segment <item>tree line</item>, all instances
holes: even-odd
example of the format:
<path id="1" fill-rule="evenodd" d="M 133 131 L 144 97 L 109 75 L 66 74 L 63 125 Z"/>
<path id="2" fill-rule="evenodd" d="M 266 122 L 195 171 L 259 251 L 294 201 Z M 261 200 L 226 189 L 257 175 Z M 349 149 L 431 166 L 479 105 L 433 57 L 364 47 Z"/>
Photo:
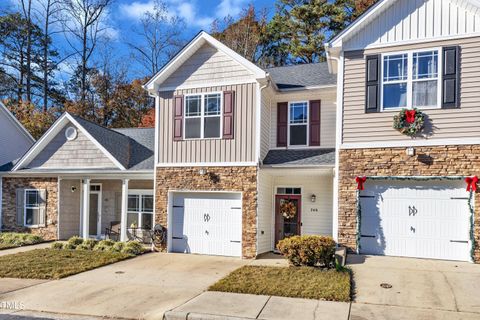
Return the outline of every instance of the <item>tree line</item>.
<path id="1" fill-rule="evenodd" d="M 132 27 L 133 36 L 128 39 L 113 39 L 108 19 L 114 0 L 15 0 L 17 4 L 0 14 L 0 98 L 35 137 L 41 136 L 62 112 L 68 111 L 107 127 L 126 127 L 149 126 L 153 124 L 153 101 L 142 88 L 142 84 L 160 70 L 162 66 L 182 48 L 186 41 L 183 36 L 186 22 L 169 12 L 164 0 L 155 0 L 153 10 L 145 13 L 139 23 Z M 263 67 L 324 61 L 324 43 L 361 14 L 375 0 L 277 0 L 275 11 L 270 19 L 267 11 L 248 5 L 238 18 L 228 17 L 213 22 L 210 32 L 218 39 L 249 60 Z M 127 57 L 115 55 L 119 40 L 129 48 Z M 132 61 L 140 67 L 132 73 Z"/>

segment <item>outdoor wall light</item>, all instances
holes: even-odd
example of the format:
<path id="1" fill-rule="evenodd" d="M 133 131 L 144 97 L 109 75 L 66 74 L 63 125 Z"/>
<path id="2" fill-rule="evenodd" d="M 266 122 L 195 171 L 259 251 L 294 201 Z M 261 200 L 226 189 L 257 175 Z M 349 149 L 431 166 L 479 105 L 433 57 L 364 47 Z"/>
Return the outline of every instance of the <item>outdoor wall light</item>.
<path id="1" fill-rule="evenodd" d="M 72 186 L 71 188 L 71 192 L 74 193 L 77 189 L 77 187 L 76 186 Z"/>
<path id="2" fill-rule="evenodd" d="M 200 169 L 198 172 L 199 174 L 203 176 L 204 175 L 208 172 L 207 171 L 206 169 Z"/>
<path id="3" fill-rule="evenodd" d="M 313 194 L 311 196 L 311 202 L 316 202 L 316 196 L 317 195 Z"/>
<path id="4" fill-rule="evenodd" d="M 414 156 L 415 154 L 415 149 L 412 147 L 408 147 L 406 150 L 406 155 L 409 156 Z"/>

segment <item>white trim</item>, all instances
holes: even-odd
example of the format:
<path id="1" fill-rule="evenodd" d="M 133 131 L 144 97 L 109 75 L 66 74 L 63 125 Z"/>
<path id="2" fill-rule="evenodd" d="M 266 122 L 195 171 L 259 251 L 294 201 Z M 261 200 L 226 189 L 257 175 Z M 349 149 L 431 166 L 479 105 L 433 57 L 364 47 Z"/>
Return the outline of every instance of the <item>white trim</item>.
<path id="1" fill-rule="evenodd" d="M 20 122 L 8 109 L 0 100 L 0 109 L 2 109 L 17 127 L 21 132 L 24 135 L 30 140 L 32 144 L 35 143 L 35 140 L 31 135 Z"/>
<path id="2" fill-rule="evenodd" d="M 337 75 L 337 81 L 336 114 L 336 132 L 335 145 L 336 143 L 335 152 L 335 161 L 333 185 L 333 200 L 332 235 L 334 240 L 338 243 L 338 234 L 339 224 L 338 220 L 339 214 L 339 173 L 340 161 L 339 157 L 340 145 L 342 144 L 343 132 L 343 99 L 344 57 L 343 52 L 341 52 L 339 58 L 333 57 L 331 58 L 337 61 L 338 70 Z"/>
<path id="3" fill-rule="evenodd" d="M 287 125 L 288 123 L 287 130 L 287 148 L 290 149 L 301 148 L 301 149 L 309 147 L 310 125 L 310 116 L 309 112 L 310 106 L 310 102 L 307 100 L 302 100 L 300 101 L 289 101 L 288 104 Z M 306 105 L 307 112 L 307 116 L 306 123 L 291 124 L 290 121 L 290 112 L 291 104 L 302 104 L 305 103 Z M 306 144 L 304 145 L 291 145 L 290 142 L 290 129 L 291 125 L 296 126 L 306 125 Z"/>
<path id="4" fill-rule="evenodd" d="M 213 82 L 203 82 L 200 84 L 192 84 L 176 86 L 160 87 L 157 92 L 166 92 L 178 90 L 183 90 L 201 88 L 206 87 L 227 86 L 242 84 L 247 84 L 256 83 L 256 79 L 252 78 L 253 79 L 241 80 L 236 80 Z"/>
<path id="5" fill-rule="evenodd" d="M 288 185 L 274 185 L 273 194 L 273 200 L 272 211 L 273 218 L 271 238 L 271 246 L 273 252 L 279 252 L 276 248 L 275 240 L 276 228 L 276 196 L 300 196 L 300 204 L 301 202 L 300 211 L 300 235 L 302 235 L 303 223 L 303 216 L 304 210 L 303 212 L 304 207 L 303 194 L 304 189 L 303 185 L 294 185 L 296 186 Z M 281 194 L 277 193 L 277 188 L 300 188 L 300 194 Z"/>
<path id="6" fill-rule="evenodd" d="M 464 138 L 462 139 L 439 139 L 417 140 L 388 141 L 382 142 L 373 142 L 351 143 L 344 143 L 340 145 L 340 149 L 353 149 L 376 148 L 385 148 L 408 147 L 433 146 L 446 145 L 479 145 L 479 138 Z"/>
<path id="7" fill-rule="evenodd" d="M 155 93 L 155 83 L 158 82 L 157 87 L 177 69 L 181 64 L 177 63 L 197 51 L 196 48 L 206 43 L 208 43 L 217 49 L 223 52 L 250 71 L 252 72 L 255 79 L 263 78 L 267 78 L 267 73 L 263 70 L 214 38 L 204 31 L 201 31 L 172 59 L 154 76 L 143 86 L 151 93 Z"/>
<path id="8" fill-rule="evenodd" d="M 86 239 L 89 237 L 89 215 L 90 193 L 90 179 L 83 179 L 82 184 L 82 215 L 81 213 L 82 221 L 82 233 L 81 233 L 83 238 Z"/>
<path id="9" fill-rule="evenodd" d="M 2 231 L 3 225 L 3 176 L 0 175 L 0 232 Z"/>
<path id="10" fill-rule="evenodd" d="M 67 121 L 69 121 L 74 124 L 77 128 L 81 130 L 83 134 L 93 142 L 120 170 L 126 170 L 126 168 L 95 139 L 91 136 L 89 132 L 85 129 L 68 113 L 64 113 L 47 131 L 32 147 L 20 160 L 14 167 L 11 171 L 16 171 L 20 168 L 27 163 L 33 160 L 35 156 L 39 154 L 47 145 L 60 131 L 66 125 Z"/>
<path id="11" fill-rule="evenodd" d="M 441 105 L 442 81 L 441 82 L 442 74 L 442 51 L 441 47 L 434 47 L 430 48 L 426 48 L 389 52 L 381 53 L 380 70 L 380 80 L 379 78 L 380 86 L 380 112 L 397 112 L 400 110 L 405 108 L 410 109 L 414 107 L 422 110 L 435 109 L 441 109 Z M 427 52 L 431 51 L 437 51 L 437 78 L 419 79 L 413 80 L 413 55 L 416 53 L 421 53 Z M 421 81 L 434 81 L 437 81 L 437 106 L 413 106 L 413 83 Z M 385 83 L 383 79 L 384 71 L 384 58 L 393 55 L 403 55 L 407 54 L 407 80 L 392 80 Z M 406 83 L 407 87 L 407 92 L 406 105 L 404 106 L 384 109 L 383 102 L 383 88 L 385 84 L 396 84 L 399 83 Z"/>
<path id="12" fill-rule="evenodd" d="M 151 228 L 153 229 L 155 225 L 154 216 L 154 203 L 153 205 L 152 212 L 145 211 L 143 207 L 143 201 L 142 201 L 144 196 L 152 196 L 154 200 L 154 193 L 152 189 L 129 189 L 128 192 L 128 197 L 133 196 L 138 196 L 138 202 L 139 200 L 138 207 L 138 211 L 132 211 L 128 210 L 128 205 L 127 208 L 127 223 L 128 221 L 128 214 L 136 214 L 138 215 L 137 219 L 138 225 L 137 227 L 141 228 L 143 224 L 143 219 L 142 215 L 145 214 L 151 214 L 152 216 L 152 223 Z M 129 228 L 129 226 L 126 227 Z"/>
<path id="13" fill-rule="evenodd" d="M 61 239 L 60 238 L 61 221 L 60 210 L 61 207 L 60 202 L 62 198 L 61 191 L 60 193 L 61 183 L 61 178 L 59 175 L 57 178 L 57 220 L 57 240 Z M 47 223 L 49 222 L 47 221 L 46 221 Z"/>
<path id="14" fill-rule="evenodd" d="M 121 214 L 120 235 L 120 241 L 125 242 L 123 241 L 127 241 L 127 225 L 128 203 L 128 197 L 129 183 L 129 179 L 123 179 L 122 182 L 122 199 Z"/>
<path id="15" fill-rule="evenodd" d="M 198 167 L 202 166 L 219 167 L 242 166 L 255 166 L 259 163 L 255 162 L 196 162 L 186 163 L 181 162 L 177 163 L 160 163 L 156 165 L 157 169 L 159 167 Z"/>
<path id="16" fill-rule="evenodd" d="M 24 195 L 24 199 L 23 208 L 24 214 L 23 221 L 23 225 L 24 227 L 33 228 L 38 228 L 42 226 L 38 224 L 31 225 L 28 225 L 26 222 L 27 202 L 27 192 L 31 192 L 33 191 L 37 193 L 37 203 L 40 196 L 41 189 L 27 188 L 29 189 L 23 189 Z M 37 207 L 33 207 L 31 206 L 27 208 L 31 209 L 37 209 L 40 214 L 41 212 L 41 206 L 39 205 Z M 44 214 L 46 215 L 46 211 Z M 46 220 L 45 223 L 46 225 Z"/>
<path id="17" fill-rule="evenodd" d="M 216 91 L 212 92 L 207 92 L 184 94 L 183 113 L 183 133 L 182 131 L 184 141 L 195 140 L 221 140 L 223 137 L 223 102 L 223 91 Z M 205 115 L 205 95 L 220 95 L 220 115 Z M 205 123 L 204 125 L 205 118 L 208 118 L 219 117 L 220 124 L 219 133 L 219 137 L 204 137 Z M 186 119 L 200 119 L 200 138 L 186 138 L 185 131 L 186 133 Z M 186 99 L 189 97 L 193 97 L 196 96 L 200 96 L 200 116 L 186 116 L 187 106 Z"/>

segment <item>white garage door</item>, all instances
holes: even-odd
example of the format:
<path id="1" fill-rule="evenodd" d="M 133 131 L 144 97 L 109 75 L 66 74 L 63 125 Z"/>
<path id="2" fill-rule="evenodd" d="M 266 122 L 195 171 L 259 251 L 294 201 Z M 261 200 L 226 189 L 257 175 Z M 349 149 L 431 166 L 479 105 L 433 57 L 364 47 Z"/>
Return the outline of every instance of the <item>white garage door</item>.
<path id="1" fill-rule="evenodd" d="M 233 256 L 241 257 L 242 223 L 242 205 L 241 194 L 235 193 L 176 193 L 173 198 L 172 239 L 172 252 L 192 253 L 212 255 Z"/>
<path id="2" fill-rule="evenodd" d="M 461 181 L 441 181 L 437 180 L 423 181 L 384 181 L 366 181 L 365 190 L 360 192 L 361 216 L 361 232 L 360 249 L 361 253 L 398 256 L 470 261 L 470 215 L 468 203 L 469 193 L 465 191 L 465 184 Z"/>

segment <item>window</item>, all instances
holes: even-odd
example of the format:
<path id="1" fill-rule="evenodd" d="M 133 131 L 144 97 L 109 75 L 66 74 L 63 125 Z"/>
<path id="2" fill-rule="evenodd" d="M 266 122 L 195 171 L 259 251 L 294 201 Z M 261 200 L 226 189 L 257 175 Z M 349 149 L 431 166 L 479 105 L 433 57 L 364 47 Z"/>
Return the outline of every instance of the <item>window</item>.
<path id="1" fill-rule="evenodd" d="M 185 130 L 184 135 L 186 139 L 221 138 L 221 93 L 207 93 L 209 94 L 190 95 L 185 97 Z"/>
<path id="2" fill-rule="evenodd" d="M 128 199 L 127 227 L 139 227 L 143 229 L 153 229 L 153 194 L 138 194 L 129 194 Z"/>
<path id="3" fill-rule="evenodd" d="M 31 189 L 26 189 L 24 195 L 24 225 L 29 227 L 36 226 L 42 224 L 44 219 L 40 216 L 44 213 L 43 208 L 44 200 L 43 200 L 39 190 Z"/>
<path id="4" fill-rule="evenodd" d="M 425 51 L 413 51 L 404 53 L 384 55 L 382 66 L 383 70 L 382 83 L 382 102 L 383 110 L 402 108 L 407 108 L 438 107 L 440 99 L 439 96 L 440 91 L 439 70 L 439 49 Z"/>
<path id="5" fill-rule="evenodd" d="M 301 188 L 283 187 L 278 187 L 276 193 L 282 195 L 301 195 Z"/>
<path id="6" fill-rule="evenodd" d="M 307 145 L 308 127 L 308 102 L 293 102 L 289 104 L 289 145 L 294 146 L 303 146 Z"/>

